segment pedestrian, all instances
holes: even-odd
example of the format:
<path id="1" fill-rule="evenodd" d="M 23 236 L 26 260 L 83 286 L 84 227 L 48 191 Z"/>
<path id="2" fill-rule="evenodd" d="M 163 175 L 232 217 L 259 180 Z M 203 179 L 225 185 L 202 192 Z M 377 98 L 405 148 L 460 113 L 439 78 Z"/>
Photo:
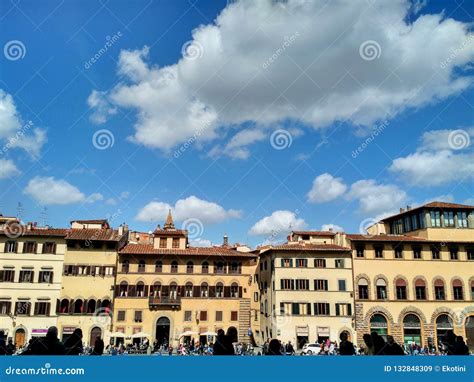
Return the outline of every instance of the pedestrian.
<path id="1" fill-rule="evenodd" d="M 7 346 L 4 338 L 5 336 L 4 331 L 0 331 L 0 355 L 8 355 Z"/>
<path id="2" fill-rule="evenodd" d="M 76 355 L 76 356 L 83 353 L 83 345 L 82 341 L 83 335 L 82 331 L 80 328 L 76 328 L 72 334 L 64 343 L 66 354 L 67 355 Z"/>
<path id="3" fill-rule="evenodd" d="M 387 342 L 384 349 L 383 353 L 386 355 L 405 355 L 405 353 L 403 349 L 399 344 L 395 342 L 394 337 L 388 334 L 387 338 Z"/>
<path id="4" fill-rule="evenodd" d="M 103 340 L 99 337 L 97 337 L 95 341 L 94 347 L 92 352 L 91 355 L 103 355 L 104 348 L 104 344 Z"/>
<path id="5" fill-rule="evenodd" d="M 272 356 L 283 355 L 281 351 L 281 346 L 282 346 L 279 340 L 277 339 L 272 339 L 269 343 L 267 355 Z"/>
<path id="6" fill-rule="evenodd" d="M 469 355 L 469 351 L 468 347 L 464 341 L 463 337 L 461 336 L 457 336 L 455 341 L 454 350 L 454 355 Z"/>
<path id="7" fill-rule="evenodd" d="M 340 333 L 340 337 L 339 354 L 341 355 L 350 356 L 355 355 L 355 349 L 353 343 L 349 341 L 347 332 L 344 331 Z"/>
<path id="8" fill-rule="evenodd" d="M 374 347 L 371 335 L 366 333 L 366 334 L 363 335 L 363 339 L 366 346 L 365 345 L 364 354 L 367 355 L 374 355 Z"/>
<path id="9" fill-rule="evenodd" d="M 293 346 L 290 340 L 286 346 L 286 355 L 294 355 L 295 353 L 294 347 Z"/>

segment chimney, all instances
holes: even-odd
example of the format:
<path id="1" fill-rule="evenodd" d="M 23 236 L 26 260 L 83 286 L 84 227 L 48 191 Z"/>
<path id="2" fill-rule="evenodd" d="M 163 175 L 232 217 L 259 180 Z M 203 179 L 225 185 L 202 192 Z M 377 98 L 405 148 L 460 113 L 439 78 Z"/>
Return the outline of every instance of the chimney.
<path id="1" fill-rule="evenodd" d="M 223 239 L 223 246 L 227 247 L 228 245 L 228 238 L 227 234 L 224 234 Z"/>
<path id="2" fill-rule="evenodd" d="M 411 206 L 409 205 L 406 206 L 406 211 L 407 211 L 411 210 Z"/>
<path id="3" fill-rule="evenodd" d="M 333 232 L 333 228 L 331 226 L 329 229 L 329 232 Z"/>
<path id="4" fill-rule="evenodd" d="M 400 208 L 400 213 L 402 213 L 406 211 L 402 208 Z"/>

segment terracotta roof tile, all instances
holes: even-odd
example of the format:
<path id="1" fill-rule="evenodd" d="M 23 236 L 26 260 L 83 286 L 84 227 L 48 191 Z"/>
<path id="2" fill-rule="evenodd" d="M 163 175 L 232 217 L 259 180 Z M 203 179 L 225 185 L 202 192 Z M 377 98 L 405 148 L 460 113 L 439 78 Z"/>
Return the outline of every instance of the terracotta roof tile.
<path id="1" fill-rule="evenodd" d="M 409 241 L 407 242 L 414 241 L 429 241 L 426 239 L 421 237 L 404 235 L 393 235 L 389 234 L 375 235 L 350 234 L 349 234 L 347 234 L 347 238 L 353 241 L 382 241 L 386 242 L 399 241 Z"/>
<path id="2" fill-rule="evenodd" d="M 335 236 L 336 234 L 335 232 L 327 231 L 292 231 L 293 234 L 300 235 L 320 236 Z"/>
<path id="3" fill-rule="evenodd" d="M 152 244 L 127 244 L 124 248 L 120 250 L 120 254 L 138 254 L 145 255 L 143 254 L 158 255 L 183 255 L 222 256 L 256 257 L 251 253 L 242 252 L 222 247 L 189 247 L 185 249 L 169 249 L 161 248 L 155 249 Z"/>
<path id="4" fill-rule="evenodd" d="M 429 203 L 428 203 L 406 210 L 403 211 L 397 214 L 389 216 L 381 220 L 382 222 L 384 221 L 391 220 L 394 218 L 404 215 L 404 214 L 419 210 L 424 208 L 428 208 L 451 209 L 474 209 L 474 206 L 461 204 L 434 201 Z"/>
<path id="5" fill-rule="evenodd" d="M 270 246 L 266 247 L 262 247 L 259 249 L 266 250 L 273 250 L 294 251 L 342 251 L 346 252 L 351 250 L 350 248 L 332 244 L 282 244 L 280 245 Z"/>
<path id="6" fill-rule="evenodd" d="M 154 232 L 154 234 L 160 235 L 173 236 L 185 236 L 189 233 L 188 232 L 187 230 L 175 229 L 156 229 Z"/>
<path id="7" fill-rule="evenodd" d="M 117 241 L 121 238 L 117 230 L 111 229 L 70 229 L 66 238 L 69 240 L 81 240 L 102 241 Z"/>

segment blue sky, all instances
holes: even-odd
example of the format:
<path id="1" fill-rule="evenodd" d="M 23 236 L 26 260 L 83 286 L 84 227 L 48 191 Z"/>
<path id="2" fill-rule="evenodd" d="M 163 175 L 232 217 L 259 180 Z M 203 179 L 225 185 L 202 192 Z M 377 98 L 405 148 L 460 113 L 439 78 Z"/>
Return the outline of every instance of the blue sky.
<path id="1" fill-rule="evenodd" d="M 288 229 L 319 229 L 331 223 L 351 232 L 401 207 L 436 199 L 474 204 L 473 106 L 472 69 L 474 38 L 470 28 L 474 7 L 471 2 L 380 1 L 351 2 L 343 8 L 322 0 L 299 6 L 293 2 L 187 1 L 3 1 L 0 8 L 2 52 L 0 70 L 0 142 L 3 147 L 0 160 L 1 213 L 16 216 L 20 202 L 23 220 L 66 226 L 71 219 L 110 218 L 114 226 L 126 221 L 133 229 L 147 231 L 162 223 L 168 207 L 174 210 L 178 226 L 196 230 L 192 238 L 200 244 L 219 243 L 225 231 L 233 241 L 255 244 L 284 238 Z"/>

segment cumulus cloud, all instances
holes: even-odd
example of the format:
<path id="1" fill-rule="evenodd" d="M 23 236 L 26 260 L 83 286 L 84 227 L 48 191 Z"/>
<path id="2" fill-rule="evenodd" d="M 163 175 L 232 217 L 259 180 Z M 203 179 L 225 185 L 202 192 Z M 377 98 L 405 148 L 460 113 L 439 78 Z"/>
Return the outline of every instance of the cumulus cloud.
<path id="1" fill-rule="evenodd" d="M 220 146 L 216 146 L 211 150 L 210 155 L 213 156 L 225 155 L 230 157 L 234 159 L 247 159 L 250 155 L 249 146 L 255 143 L 263 140 L 267 138 L 267 134 L 263 130 L 259 129 L 246 129 L 240 131 L 234 135 L 226 145 L 222 149 Z"/>
<path id="2" fill-rule="evenodd" d="M 325 173 L 318 176 L 314 179 L 313 184 L 311 190 L 307 193 L 308 201 L 315 203 L 322 203 L 330 201 L 335 199 L 346 193 L 347 187 L 343 182 L 341 178 L 336 178 L 331 175 L 327 173 Z"/>
<path id="3" fill-rule="evenodd" d="M 334 232 L 344 232 L 344 228 L 338 225 L 332 224 L 323 224 L 321 228 L 322 231 L 330 231 L 332 230 Z"/>
<path id="4" fill-rule="evenodd" d="M 0 179 L 3 179 L 12 177 L 17 175 L 21 173 L 20 172 L 12 160 L 2 159 L 0 159 Z"/>
<path id="5" fill-rule="evenodd" d="M 78 188 L 72 185 L 65 180 L 60 179 L 56 179 L 53 177 L 43 177 L 37 176 L 30 180 L 26 187 L 24 192 L 41 204 L 46 205 L 60 205 L 71 204 L 85 201 L 86 197 Z"/>
<path id="6" fill-rule="evenodd" d="M 85 201 L 90 204 L 95 203 L 95 202 L 104 200 L 104 198 L 102 194 L 98 193 L 93 193 L 87 197 Z"/>
<path id="7" fill-rule="evenodd" d="M 390 171 L 399 174 L 401 178 L 410 184 L 418 186 L 437 186 L 451 182 L 457 182 L 465 180 L 470 181 L 474 179 L 474 147 L 471 142 L 474 138 L 474 128 L 467 129 L 437 130 L 424 133 L 421 139 L 421 143 L 415 152 L 404 157 L 396 158 L 390 167 Z"/>
<path id="8" fill-rule="evenodd" d="M 270 236 L 274 238 L 282 237 L 289 233 L 292 230 L 300 230 L 306 228 L 307 225 L 303 218 L 298 218 L 295 212 L 284 210 L 277 210 L 270 215 L 263 218 L 254 224 L 249 231 L 249 234 L 255 236 Z"/>
<path id="9" fill-rule="evenodd" d="M 112 105 L 104 95 L 107 93 L 94 90 L 89 96 L 87 100 L 87 105 L 94 111 L 90 116 L 91 121 L 97 124 L 101 124 L 105 123 L 110 116 L 116 114 L 117 108 Z"/>
<path id="10" fill-rule="evenodd" d="M 414 108 L 446 98 L 467 88 L 473 81 L 463 70 L 474 58 L 473 36 L 467 24 L 448 18 L 441 14 L 420 14 L 415 18 L 410 16 L 422 10 L 424 1 L 393 0 L 370 2 L 364 0 L 348 2 L 342 6 L 336 2 L 288 0 L 284 2 L 267 0 L 257 1 L 244 0 L 228 4 L 213 23 L 199 26 L 192 33 L 192 45 L 199 53 L 191 59 L 185 55 L 173 64 L 161 68 L 149 61 L 149 48 L 120 52 L 117 72 L 125 79 L 107 93 L 94 91 L 89 104 L 94 110 L 93 119 L 102 123 L 115 107 L 133 109 L 138 113 L 132 140 L 148 147 L 166 150 L 186 141 L 200 131 L 199 142 L 219 139 L 218 128 L 240 125 L 250 121 L 266 126 L 290 120 L 296 120 L 315 128 L 328 126 L 337 121 L 347 121 L 359 126 L 369 126 L 381 119 L 392 117 L 408 108 Z M 360 47 L 369 40 L 376 42 L 374 59 L 368 60 L 360 52 Z M 240 146 L 234 150 L 237 156 L 248 157 L 247 151 Z"/>
<path id="11" fill-rule="evenodd" d="M 190 246 L 195 247 L 210 247 L 212 246 L 212 242 L 210 240 L 198 238 L 196 239 L 191 239 L 189 242 Z"/>
<path id="12" fill-rule="evenodd" d="M 174 219 L 178 221 L 183 221 L 192 218 L 200 220 L 204 224 L 211 224 L 232 218 L 241 218 L 242 211 L 232 209 L 226 210 L 223 207 L 216 203 L 200 199 L 195 196 L 190 196 L 186 198 L 178 200 L 173 206 L 165 202 L 153 201 L 149 203 L 139 210 L 136 219 L 140 221 L 150 222 L 164 222 L 169 211 L 171 208 Z"/>

